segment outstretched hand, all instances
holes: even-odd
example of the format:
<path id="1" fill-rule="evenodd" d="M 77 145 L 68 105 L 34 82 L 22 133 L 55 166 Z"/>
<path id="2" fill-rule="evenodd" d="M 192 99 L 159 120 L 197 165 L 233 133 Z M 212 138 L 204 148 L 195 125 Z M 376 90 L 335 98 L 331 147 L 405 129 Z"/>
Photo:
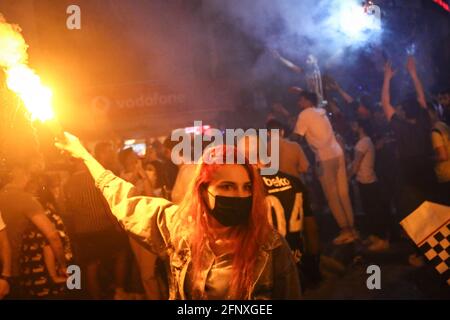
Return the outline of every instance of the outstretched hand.
<path id="1" fill-rule="evenodd" d="M 391 80 L 395 75 L 397 71 L 392 68 L 392 63 L 389 61 L 385 63 L 384 70 L 384 78 L 388 80 Z"/>
<path id="2" fill-rule="evenodd" d="M 59 139 L 55 142 L 55 146 L 62 151 L 66 152 L 72 156 L 72 157 L 80 159 L 85 159 L 90 156 L 89 152 L 86 149 L 82 144 L 79 139 L 79 138 L 67 132 L 64 132 L 64 137 L 63 139 Z"/>

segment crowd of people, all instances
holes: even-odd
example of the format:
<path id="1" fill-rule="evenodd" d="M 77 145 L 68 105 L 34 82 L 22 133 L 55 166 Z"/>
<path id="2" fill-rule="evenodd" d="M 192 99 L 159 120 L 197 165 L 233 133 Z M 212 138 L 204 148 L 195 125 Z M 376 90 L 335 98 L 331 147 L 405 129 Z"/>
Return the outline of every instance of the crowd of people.
<path id="1" fill-rule="evenodd" d="M 44 174 L 44 165 L 38 156 L 7 163 L 8 176 L 3 179 L 0 194 L 0 258 L 1 263 L 0 298 L 173 299 L 296 299 L 322 281 L 320 226 L 315 216 L 330 211 L 340 231 L 331 242 L 336 246 L 361 243 L 374 253 L 389 250 L 392 241 L 408 241 L 400 235 L 399 222 L 426 200 L 450 206 L 450 92 L 444 92 L 430 100 L 423 89 L 414 58 L 409 56 L 405 66 L 416 92 L 396 105 L 390 100 L 390 84 L 397 72 L 386 62 L 380 103 L 371 103 L 368 96 L 354 98 L 332 78 L 324 79 L 323 98 L 312 91 L 290 88 L 298 98 L 298 113 L 292 114 L 277 101 L 267 117 L 266 129 L 279 129 L 279 171 L 272 175 L 259 175 L 264 162 L 250 163 L 248 153 L 244 164 L 223 164 L 228 157 L 237 158 L 242 143 L 247 151 L 270 142 L 258 136 L 247 136 L 234 145 L 220 145 L 207 149 L 197 163 L 174 164 L 171 155 L 176 141 L 155 142 L 148 146 L 145 157 L 139 157 L 130 147 L 125 149 L 108 142 L 98 143 L 90 153 L 78 138 L 68 133 L 56 143 L 57 148 L 72 157 L 66 176 Z M 66 266 L 77 264 L 82 271 L 82 290 L 68 290 Z M 405 258 L 412 266 L 420 267 L 426 260 L 412 247 Z M 359 202 L 366 219 L 364 225 L 359 224 L 354 215 Z"/>

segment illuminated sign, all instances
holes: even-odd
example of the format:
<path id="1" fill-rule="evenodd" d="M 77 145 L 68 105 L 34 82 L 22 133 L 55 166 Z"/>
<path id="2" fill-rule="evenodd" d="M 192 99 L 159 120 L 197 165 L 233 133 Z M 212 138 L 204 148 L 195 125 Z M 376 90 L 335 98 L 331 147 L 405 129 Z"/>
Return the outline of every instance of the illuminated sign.
<path id="1" fill-rule="evenodd" d="M 441 0 L 433 0 L 433 2 L 434 2 L 440 6 L 445 10 L 448 12 L 450 12 L 450 8 L 448 3 L 445 2 L 447 1 Z"/>

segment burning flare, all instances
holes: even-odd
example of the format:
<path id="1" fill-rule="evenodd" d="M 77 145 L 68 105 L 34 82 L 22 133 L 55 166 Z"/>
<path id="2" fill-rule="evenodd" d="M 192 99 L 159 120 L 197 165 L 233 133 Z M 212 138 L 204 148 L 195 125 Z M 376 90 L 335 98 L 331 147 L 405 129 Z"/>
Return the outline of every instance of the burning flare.
<path id="1" fill-rule="evenodd" d="M 6 81 L 8 88 L 14 92 L 20 97 L 29 113 L 32 120 L 38 119 L 42 121 L 51 120 L 54 118 L 52 106 L 52 93 L 50 89 L 42 84 L 40 78 L 35 71 L 27 66 L 27 62 L 28 58 L 27 51 L 28 46 L 20 32 L 21 30 L 19 26 L 7 23 L 0 13 L 0 66 L 4 71 L 6 75 Z"/>

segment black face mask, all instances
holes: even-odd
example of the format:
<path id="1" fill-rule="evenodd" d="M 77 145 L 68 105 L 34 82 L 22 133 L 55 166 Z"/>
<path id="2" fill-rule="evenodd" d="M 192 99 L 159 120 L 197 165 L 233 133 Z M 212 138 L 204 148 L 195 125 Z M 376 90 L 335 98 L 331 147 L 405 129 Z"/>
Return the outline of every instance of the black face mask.
<path id="1" fill-rule="evenodd" d="M 215 195 L 215 205 L 210 214 L 220 223 L 224 226 L 235 226 L 242 225 L 247 223 L 252 209 L 252 196 L 246 197 L 227 197 Z"/>

